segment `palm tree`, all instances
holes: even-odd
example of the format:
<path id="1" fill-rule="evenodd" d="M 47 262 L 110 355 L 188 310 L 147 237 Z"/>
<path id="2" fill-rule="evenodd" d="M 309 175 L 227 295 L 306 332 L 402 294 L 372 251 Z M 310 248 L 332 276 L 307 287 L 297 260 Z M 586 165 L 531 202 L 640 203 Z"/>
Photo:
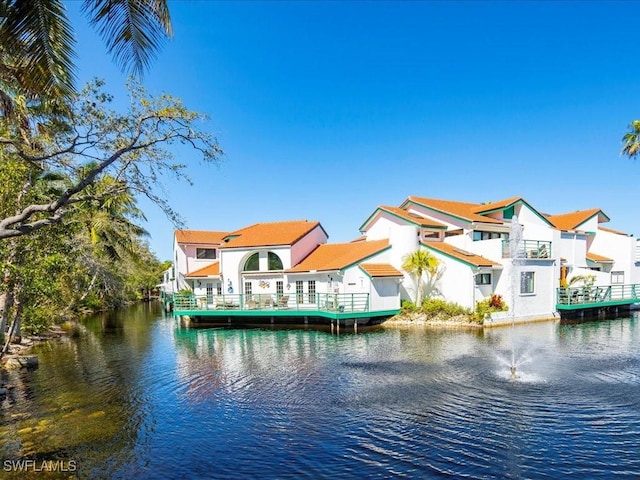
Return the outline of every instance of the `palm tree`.
<path id="1" fill-rule="evenodd" d="M 632 159 L 640 153 L 640 120 L 634 120 L 629 126 L 630 131 L 624 135 L 623 139 L 624 145 L 623 144 L 622 154 L 627 156 Z"/>
<path id="2" fill-rule="evenodd" d="M 70 228 L 77 231 L 77 244 L 80 249 L 79 253 L 91 275 L 89 284 L 78 301 L 83 301 L 93 290 L 98 280 L 102 278 L 100 290 L 108 290 L 106 283 L 112 283 L 116 277 L 111 270 L 122 270 L 141 262 L 143 251 L 140 247 L 141 238 L 148 236 L 148 232 L 134 222 L 146 220 L 142 212 L 138 207 L 133 193 L 120 181 L 106 174 L 98 182 L 86 188 L 89 193 L 101 197 L 101 191 L 118 191 L 100 202 L 93 200 L 75 204 L 75 213 L 70 219 L 80 228 Z"/>
<path id="3" fill-rule="evenodd" d="M 402 267 L 403 270 L 416 277 L 417 281 L 416 306 L 420 306 L 423 288 L 423 275 L 425 272 L 431 276 L 436 275 L 439 264 L 438 259 L 425 250 L 419 249 L 404 257 Z"/>
<path id="4" fill-rule="evenodd" d="M 24 98 L 28 101 L 53 102 L 66 99 L 74 92 L 74 64 L 75 48 L 72 29 L 62 0 L 0 0 L 0 115 L 9 116 L 16 110 L 16 99 Z M 83 0 L 82 10 L 104 40 L 116 63 L 123 69 L 139 74 L 147 68 L 164 40 L 172 34 L 167 0 Z"/>

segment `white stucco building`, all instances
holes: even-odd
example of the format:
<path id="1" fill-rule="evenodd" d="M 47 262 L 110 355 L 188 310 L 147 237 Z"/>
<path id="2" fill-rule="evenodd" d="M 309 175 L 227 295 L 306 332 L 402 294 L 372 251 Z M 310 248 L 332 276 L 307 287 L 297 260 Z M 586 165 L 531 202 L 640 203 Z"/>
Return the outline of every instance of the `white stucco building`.
<path id="1" fill-rule="evenodd" d="M 319 222 L 307 220 L 259 223 L 231 232 L 177 230 L 174 237 L 174 271 L 166 291 L 190 290 L 209 308 L 219 308 L 220 297 L 233 298 L 232 306 L 241 310 L 267 305 L 298 309 L 359 308 L 355 303 L 366 302 L 366 310 L 393 313 L 399 309 L 401 299 L 415 299 L 416 280 L 401 269 L 407 255 L 419 249 L 425 249 L 439 260 L 440 267 L 436 278 L 428 279 L 429 294 L 473 309 L 477 302 L 493 295 L 501 295 L 510 310 L 492 316 L 494 323 L 508 319 L 527 320 L 554 317 L 567 301 L 557 289 L 578 276 L 592 275 L 601 295 L 592 302 L 612 301 L 611 288 L 638 283 L 640 276 L 637 242 L 632 236 L 601 226 L 610 219 L 600 208 L 553 215 L 541 213 L 520 196 L 488 203 L 475 203 L 410 196 L 398 206 L 378 206 L 360 227 L 362 237 L 350 243 L 330 244 L 326 232 Z"/>

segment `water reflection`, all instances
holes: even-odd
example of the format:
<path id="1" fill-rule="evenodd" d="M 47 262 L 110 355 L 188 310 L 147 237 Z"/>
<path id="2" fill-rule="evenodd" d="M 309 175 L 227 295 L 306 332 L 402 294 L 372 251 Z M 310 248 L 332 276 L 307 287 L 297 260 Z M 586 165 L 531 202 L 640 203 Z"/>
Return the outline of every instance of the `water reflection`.
<path id="1" fill-rule="evenodd" d="M 308 329 L 185 329 L 156 310 L 141 306 L 126 312 L 89 319 L 79 339 L 49 344 L 40 351 L 41 366 L 37 371 L 15 373 L 16 392 L 2 402 L 2 458 L 79 459 L 79 478 L 320 478 L 407 477 L 538 478 L 571 475 L 583 478 L 633 478 L 640 473 L 637 446 L 640 442 L 640 375 L 639 328 L 635 318 L 577 325 L 537 324 L 505 329 L 474 332 L 413 329 L 371 329 L 357 334 Z M 509 373 L 512 345 L 518 362 L 518 378 L 511 382 Z"/>

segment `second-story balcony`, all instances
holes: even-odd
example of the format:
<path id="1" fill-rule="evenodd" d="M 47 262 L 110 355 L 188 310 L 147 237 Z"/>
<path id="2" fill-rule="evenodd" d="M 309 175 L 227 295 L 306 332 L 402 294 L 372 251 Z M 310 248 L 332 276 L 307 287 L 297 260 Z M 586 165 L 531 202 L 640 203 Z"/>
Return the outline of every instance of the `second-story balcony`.
<path id="1" fill-rule="evenodd" d="M 531 259 L 552 259 L 552 241 L 532 240 L 523 240 L 518 243 L 516 254 L 516 258 Z M 502 258 L 511 258 L 512 256 L 509 240 L 502 240 Z"/>

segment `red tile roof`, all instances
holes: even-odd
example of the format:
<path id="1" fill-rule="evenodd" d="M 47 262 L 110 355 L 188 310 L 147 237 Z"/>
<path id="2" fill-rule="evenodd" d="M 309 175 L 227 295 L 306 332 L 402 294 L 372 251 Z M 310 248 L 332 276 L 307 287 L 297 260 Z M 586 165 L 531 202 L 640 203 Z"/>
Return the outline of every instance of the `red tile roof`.
<path id="1" fill-rule="evenodd" d="M 499 266 L 502 265 L 498 263 L 476 254 L 464 250 L 449 244 L 442 242 L 425 242 L 420 244 L 428 248 L 444 254 L 462 261 L 475 267 L 490 267 Z"/>
<path id="2" fill-rule="evenodd" d="M 299 220 L 297 221 L 290 221 L 263 223 L 255 224 L 227 234 L 224 242 L 221 248 L 255 247 L 269 246 L 292 245 L 309 233 L 314 229 L 318 227 L 324 231 L 320 223 L 316 221 Z"/>
<path id="3" fill-rule="evenodd" d="M 323 244 L 319 246 L 309 255 L 303 260 L 292 268 L 286 271 L 292 273 L 301 272 L 341 270 L 384 250 L 389 247 L 388 240 L 384 240 L 353 242 L 349 243 Z"/>
<path id="4" fill-rule="evenodd" d="M 409 222 L 417 225 L 421 227 L 428 228 L 430 227 L 440 229 L 447 229 L 446 225 L 432 219 L 426 218 L 413 212 L 409 212 L 403 209 L 397 207 L 387 206 L 379 206 L 378 209 L 384 211 L 388 212 Z"/>
<path id="5" fill-rule="evenodd" d="M 508 207 L 514 204 L 519 201 L 524 201 L 523 197 L 511 197 L 506 199 L 494 202 L 489 202 L 479 205 L 475 210 L 474 208 L 474 213 L 479 213 L 493 211 Z"/>
<path id="6" fill-rule="evenodd" d="M 489 223 L 502 225 L 503 221 L 480 215 L 475 212 L 485 206 L 481 204 L 444 200 L 413 196 L 409 196 L 402 206 L 404 209 L 409 201 L 423 206 L 458 218 L 470 222 Z M 492 211 L 493 207 L 488 209 Z"/>
<path id="7" fill-rule="evenodd" d="M 613 263 L 614 261 L 613 259 L 603 256 L 590 252 L 589 251 L 586 255 L 587 260 L 589 260 L 593 262 L 602 263 Z"/>
<path id="8" fill-rule="evenodd" d="M 178 243 L 185 244 L 222 244 L 224 236 L 228 235 L 228 232 L 211 231 L 189 230 L 175 230 L 175 237 Z"/>
<path id="9" fill-rule="evenodd" d="M 546 217 L 557 229 L 566 231 L 571 230 L 575 230 L 579 226 L 587 221 L 596 215 L 598 215 L 598 223 L 609 221 L 609 219 L 600 208 L 578 211 L 556 215 L 546 215 Z"/>
<path id="10" fill-rule="evenodd" d="M 212 264 L 194 271 L 187 274 L 186 277 L 188 278 L 201 277 L 220 276 L 220 265 L 218 261 L 217 261 Z"/>
<path id="11" fill-rule="evenodd" d="M 403 277 L 403 273 L 391 265 L 383 263 L 360 263 L 360 268 L 371 277 Z"/>

